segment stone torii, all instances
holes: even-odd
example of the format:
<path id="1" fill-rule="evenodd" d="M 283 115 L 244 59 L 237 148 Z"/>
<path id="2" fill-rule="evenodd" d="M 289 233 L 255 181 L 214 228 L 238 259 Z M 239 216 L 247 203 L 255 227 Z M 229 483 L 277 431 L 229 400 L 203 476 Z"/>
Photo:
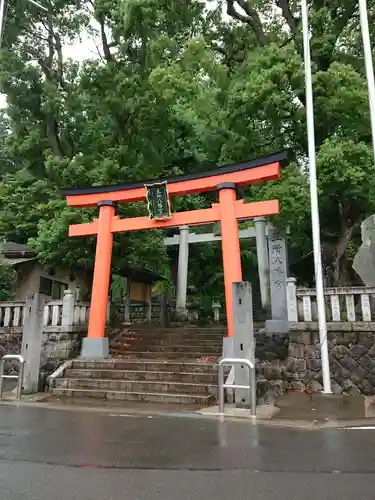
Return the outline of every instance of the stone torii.
<path id="1" fill-rule="evenodd" d="M 187 297 L 188 275 L 189 244 L 222 241 L 221 235 L 214 232 L 208 233 L 198 233 L 190 232 L 189 226 L 179 226 L 179 234 L 169 237 L 164 238 L 164 242 L 166 246 L 170 246 L 179 245 L 176 299 L 176 311 L 179 316 L 185 316 L 187 313 Z M 268 227 L 265 217 L 257 217 L 253 219 L 254 227 L 250 227 L 245 229 L 239 230 L 239 239 L 243 239 L 256 238 L 257 256 L 262 308 L 266 307 L 269 302 L 269 265 L 267 241 Z"/>

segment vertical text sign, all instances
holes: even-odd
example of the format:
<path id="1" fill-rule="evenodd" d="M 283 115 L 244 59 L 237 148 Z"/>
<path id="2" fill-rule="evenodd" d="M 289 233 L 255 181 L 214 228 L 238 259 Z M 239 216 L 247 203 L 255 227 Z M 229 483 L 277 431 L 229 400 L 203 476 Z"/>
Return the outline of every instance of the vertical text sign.
<path id="1" fill-rule="evenodd" d="M 283 320 L 287 319 L 287 266 L 286 243 L 285 239 L 279 231 L 275 228 L 268 228 L 269 248 L 270 270 L 271 307 L 272 319 L 276 319 Z"/>
<path id="2" fill-rule="evenodd" d="M 155 220 L 170 219 L 171 215 L 169 197 L 166 182 L 149 185 L 145 185 L 146 193 L 147 205 L 150 219 Z"/>

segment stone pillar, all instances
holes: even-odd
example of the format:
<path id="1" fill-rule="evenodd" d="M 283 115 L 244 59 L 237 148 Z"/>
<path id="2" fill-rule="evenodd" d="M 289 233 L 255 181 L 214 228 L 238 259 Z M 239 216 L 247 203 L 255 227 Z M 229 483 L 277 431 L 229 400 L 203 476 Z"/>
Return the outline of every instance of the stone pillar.
<path id="1" fill-rule="evenodd" d="M 146 315 L 146 319 L 147 323 L 151 324 L 152 322 L 152 287 L 150 284 L 149 293 L 148 302 L 147 306 Z"/>
<path id="2" fill-rule="evenodd" d="M 185 318 L 187 315 L 187 290 L 188 268 L 189 242 L 189 226 L 182 226 L 178 229 L 180 230 L 179 243 L 178 268 L 177 284 L 176 303 L 176 312 L 178 316 Z"/>
<path id="3" fill-rule="evenodd" d="M 296 278 L 290 276 L 287 280 L 287 309 L 288 313 L 287 316 L 289 321 L 294 323 L 298 322 L 298 309 L 297 305 L 296 284 Z"/>
<path id="4" fill-rule="evenodd" d="M 253 363 L 255 362 L 255 351 L 253 325 L 252 292 L 251 284 L 247 282 L 233 283 L 233 302 L 234 324 L 233 347 L 234 358 L 242 358 L 247 359 Z M 235 365 L 234 370 L 234 380 L 236 385 L 248 385 L 250 380 L 248 368 L 240 365 Z M 248 389 L 235 389 L 235 402 L 237 407 L 249 407 L 251 403 Z"/>
<path id="5" fill-rule="evenodd" d="M 74 313 L 75 301 L 75 297 L 72 290 L 68 289 L 64 291 L 63 303 L 62 308 L 62 326 L 69 327 L 73 326 L 74 322 Z"/>
<path id="6" fill-rule="evenodd" d="M 261 297 L 261 303 L 263 308 L 266 308 L 269 304 L 269 263 L 267 243 L 266 232 L 266 217 L 257 217 L 253 219 L 254 221 L 256 233 L 256 247 L 257 251 L 258 271 L 260 287 Z"/>
<path id="7" fill-rule="evenodd" d="M 109 324 L 110 322 L 111 307 L 111 303 L 110 298 L 108 298 L 106 314 L 106 324 Z"/>
<path id="8" fill-rule="evenodd" d="M 23 394 L 32 394 L 38 392 L 39 384 L 39 374 L 42 348 L 43 326 L 43 316 L 46 296 L 39 294 L 31 294 L 26 297 L 25 314 L 25 318 L 23 330 L 21 353 L 25 360 L 24 372 L 23 389 Z"/>
<path id="9" fill-rule="evenodd" d="M 131 289 L 130 291 L 131 286 L 131 282 L 130 282 L 129 278 L 127 278 L 126 285 L 126 290 L 124 300 L 124 322 L 126 323 L 130 323 L 130 295 Z"/>
<path id="10" fill-rule="evenodd" d="M 266 327 L 269 332 L 278 333 L 284 333 L 288 331 L 290 326 L 288 321 L 287 298 L 287 281 L 287 251 L 285 238 L 278 229 L 269 226 L 268 231 L 269 252 L 270 270 L 270 286 L 271 308 L 271 320 L 267 320 Z"/>

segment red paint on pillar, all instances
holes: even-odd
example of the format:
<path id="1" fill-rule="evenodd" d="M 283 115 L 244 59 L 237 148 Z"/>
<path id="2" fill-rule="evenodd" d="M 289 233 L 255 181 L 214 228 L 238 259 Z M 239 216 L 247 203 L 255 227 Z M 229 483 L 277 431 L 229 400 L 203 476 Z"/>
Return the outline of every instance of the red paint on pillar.
<path id="1" fill-rule="evenodd" d="M 106 316 L 108 301 L 110 278 L 113 238 L 113 234 L 111 230 L 112 219 L 115 213 L 115 208 L 114 203 L 108 202 L 103 202 L 98 204 L 100 208 L 98 223 L 98 228 L 94 269 L 92 290 L 88 331 L 88 338 L 101 338 L 105 336 Z"/>
<path id="2" fill-rule="evenodd" d="M 226 304 L 227 321 L 228 331 L 228 336 L 232 336 L 234 327 L 233 316 L 233 298 L 232 283 L 242 281 L 242 274 L 240 252 L 240 247 L 238 225 L 236 213 L 236 190 L 234 184 L 232 188 L 228 182 L 228 187 L 224 187 L 225 184 L 218 186 L 219 192 L 219 201 L 221 214 L 220 218 L 221 224 L 223 264 Z"/>

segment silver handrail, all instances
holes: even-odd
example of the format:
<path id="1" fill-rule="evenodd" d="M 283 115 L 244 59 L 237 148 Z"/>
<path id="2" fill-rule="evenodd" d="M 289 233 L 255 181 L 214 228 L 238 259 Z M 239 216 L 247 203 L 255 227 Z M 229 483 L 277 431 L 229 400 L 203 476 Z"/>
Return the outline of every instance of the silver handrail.
<path id="1" fill-rule="evenodd" d="M 2 357 L 0 361 L 0 400 L 2 400 L 3 392 L 3 379 L 18 379 L 16 394 L 16 401 L 21 399 L 23 379 L 24 373 L 24 367 L 25 359 L 20 355 L 15 355 L 9 354 Z M 19 371 L 17 375 L 4 375 L 4 371 L 5 361 L 15 360 L 19 362 Z"/>
<path id="2" fill-rule="evenodd" d="M 224 388 L 239 389 L 249 389 L 251 408 L 251 416 L 256 417 L 256 388 L 255 367 L 253 363 L 247 359 L 235 358 L 222 358 L 219 363 L 219 413 L 224 415 Z M 224 383 L 224 366 L 232 366 L 237 365 L 246 365 L 249 371 L 249 377 L 250 381 L 249 385 L 245 385 L 227 384 Z"/>

